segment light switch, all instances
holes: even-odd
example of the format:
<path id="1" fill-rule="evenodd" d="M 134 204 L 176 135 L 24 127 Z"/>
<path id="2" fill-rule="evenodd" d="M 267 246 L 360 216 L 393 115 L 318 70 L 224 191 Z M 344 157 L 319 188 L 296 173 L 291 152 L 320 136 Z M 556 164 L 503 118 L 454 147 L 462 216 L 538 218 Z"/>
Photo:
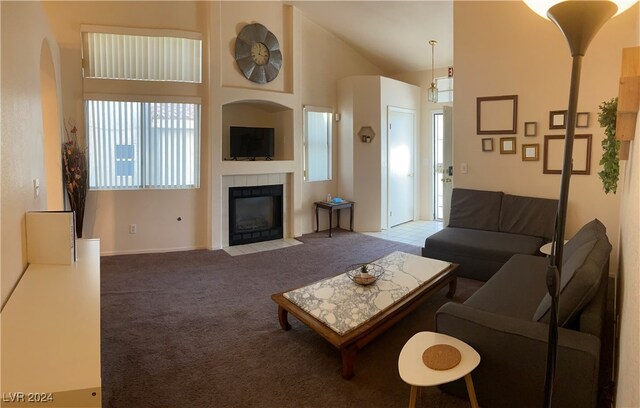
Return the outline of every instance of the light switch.
<path id="1" fill-rule="evenodd" d="M 460 169 L 461 174 L 467 174 L 468 172 L 468 168 L 467 163 L 462 163 L 461 162 Z"/>

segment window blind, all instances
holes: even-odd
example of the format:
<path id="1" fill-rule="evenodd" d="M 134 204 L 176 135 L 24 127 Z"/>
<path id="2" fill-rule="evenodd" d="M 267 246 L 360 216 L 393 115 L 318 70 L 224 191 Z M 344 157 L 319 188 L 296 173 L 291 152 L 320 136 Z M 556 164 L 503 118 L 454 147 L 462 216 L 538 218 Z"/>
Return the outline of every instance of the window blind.
<path id="1" fill-rule="evenodd" d="M 115 101 L 85 100 L 85 114 L 89 147 L 89 188 L 95 190 L 132 189 L 150 188 L 159 189 L 194 188 L 199 187 L 200 153 L 200 105 L 183 103 L 130 102 Z"/>
<path id="2" fill-rule="evenodd" d="M 182 38 L 161 36 L 150 36 L 87 32 L 86 37 L 86 59 L 85 77 L 91 78 L 136 80 L 189 82 L 202 83 L 202 41 L 197 39 Z"/>
<path id="3" fill-rule="evenodd" d="M 306 158 L 305 162 L 306 168 L 306 180 L 311 181 L 328 180 L 331 178 L 330 167 L 330 161 L 332 114 L 329 112 L 322 112 L 309 110 L 305 109 L 305 125 L 306 147 Z"/>

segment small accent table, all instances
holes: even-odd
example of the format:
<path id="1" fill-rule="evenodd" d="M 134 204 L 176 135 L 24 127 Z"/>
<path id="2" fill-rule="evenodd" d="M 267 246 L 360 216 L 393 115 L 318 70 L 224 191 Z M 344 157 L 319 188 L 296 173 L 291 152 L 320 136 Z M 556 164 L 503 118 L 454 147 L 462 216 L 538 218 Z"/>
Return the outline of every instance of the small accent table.
<path id="1" fill-rule="evenodd" d="M 320 231 L 319 230 L 319 208 L 328 210 L 329 214 L 329 237 L 333 236 L 332 235 L 332 219 L 333 211 L 337 209 L 337 228 L 340 228 L 340 209 L 350 209 L 350 231 L 353 231 L 354 205 L 354 202 L 346 200 L 340 203 L 324 202 L 315 202 L 316 228 L 316 232 Z"/>
<path id="2" fill-rule="evenodd" d="M 548 256 L 550 256 L 554 242 L 550 242 L 544 245 L 538 250 L 542 253 Z M 569 240 L 564 240 L 565 245 L 568 241 Z"/>
<path id="3" fill-rule="evenodd" d="M 432 332 L 419 332 L 409 339 L 400 353 L 398 364 L 399 373 L 403 381 L 411 385 L 409 408 L 414 408 L 416 403 L 418 387 L 433 386 L 450 382 L 464 377 L 472 408 L 478 408 L 478 405 L 470 372 L 477 367 L 480 361 L 480 356 L 472 347 L 457 339 L 444 334 Z M 428 367 L 423 363 L 422 354 L 428 348 L 437 344 L 447 344 L 453 346 L 459 350 L 461 355 L 461 360 L 458 365 L 448 370 L 435 370 Z"/>

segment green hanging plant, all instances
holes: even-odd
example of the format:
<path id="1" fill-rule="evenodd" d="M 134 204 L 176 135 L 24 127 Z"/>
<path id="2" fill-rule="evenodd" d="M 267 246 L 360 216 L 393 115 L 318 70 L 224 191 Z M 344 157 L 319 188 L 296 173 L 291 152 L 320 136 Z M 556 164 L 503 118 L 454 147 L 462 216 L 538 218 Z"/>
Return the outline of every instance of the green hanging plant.
<path id="1" fill-rule="evenodd" d="M 598 174 L 602 181 L 605 194 L 611 192 L 615 194 L 617 190 L 617 185 L 619 177 L 619 157 L 620 143 L 616 138 L 616 125 L 617 105 L 618 99 L 617 97 L 602 103 L 599 107 L 598 119 L 600 126 L 604 128 L 606 137 L 602 142 L 603 154 L 599 163 L 604 168 Z"/>

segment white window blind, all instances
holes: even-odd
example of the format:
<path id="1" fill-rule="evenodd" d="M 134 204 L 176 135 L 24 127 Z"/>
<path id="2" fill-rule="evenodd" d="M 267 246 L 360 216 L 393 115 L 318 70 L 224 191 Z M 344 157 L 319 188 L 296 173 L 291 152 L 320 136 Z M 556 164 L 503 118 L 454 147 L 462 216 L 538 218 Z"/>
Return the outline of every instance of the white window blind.
<path id="1" fill-rule="evenodd" d="M 151 36 L 87 32 L 86 37 L 86 51 L 85 60 L 87 65 L 84 71 L 85 77 L 90 78 L 135 80 L 189 82 L 202 83 L 202 41 L 197 39 L 182 38 L 161 36 Z"/>
<path id="2" fill-rule="evenodd" d="M 324 108 L 304 107 L 305 131 L 305 179 L 309 181 L 331 180 L 331 156 L 332 114 L 330 110 Z"/>
<path id="3" fill-rule="evenodd" d="M 115 101 L 85 100 L 85 114 L 89 147 L 89 188 L 94 190 L 135 189 L 149 188 L 156 189 L 199 188 L 200 156 L 200 105 L 184 103 L 128 102 Z"/>

